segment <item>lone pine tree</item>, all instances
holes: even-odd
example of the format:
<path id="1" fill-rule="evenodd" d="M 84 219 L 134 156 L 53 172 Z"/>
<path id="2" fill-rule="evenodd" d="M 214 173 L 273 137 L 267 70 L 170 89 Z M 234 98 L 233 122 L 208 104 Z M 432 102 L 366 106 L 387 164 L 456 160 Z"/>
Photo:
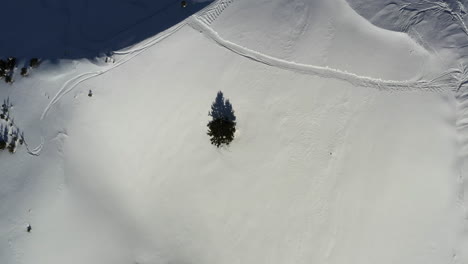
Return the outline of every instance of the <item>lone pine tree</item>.
<path id="1" fill-rule="evenodd" d="M 234 134 L 236 130 L 236 118 L 231 104 L 228 99 L 226 100 L 224 99 L 223 92 L 219 91 L 216 98 L 211 107 L 209 114 L 213 119 L 207 124 L 208 128 L 208 134 L 211 138 L 211 143 L 219 148 L 222 144 L 229 145 L 234 138 Z"/>

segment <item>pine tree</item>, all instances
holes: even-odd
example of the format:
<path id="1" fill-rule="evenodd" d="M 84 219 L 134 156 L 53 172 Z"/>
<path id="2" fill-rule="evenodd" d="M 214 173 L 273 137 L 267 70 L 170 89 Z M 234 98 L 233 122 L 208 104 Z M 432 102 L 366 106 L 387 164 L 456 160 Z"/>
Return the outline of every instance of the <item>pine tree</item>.
<path id="1" fill-rule="evenodd" d="M 219 148 L 222 144 L 229 145 L 233 141 L 236 128 L 236 118 L 234 114 L 234 111 L 230 102 L 224 99 L 223 93 L 219 91 L 216 98 L 211 107 L 209 114 L 213 119 L 207 124 L 208 128 L 207 134 L 211 137 L 211 143 Z"/>
<path id="2" fill-rule="evenodd" d="M 38 58 L 32 58 L 29 63 L 29 65 L 31 68 L 35 68 L 38 67 L 40 62 Z"/>

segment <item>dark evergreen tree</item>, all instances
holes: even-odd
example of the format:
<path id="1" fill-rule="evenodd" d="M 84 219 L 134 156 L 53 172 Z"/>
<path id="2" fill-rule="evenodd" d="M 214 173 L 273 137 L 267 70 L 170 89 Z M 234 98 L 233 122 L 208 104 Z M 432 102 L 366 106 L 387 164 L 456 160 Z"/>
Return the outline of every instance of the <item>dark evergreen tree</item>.
<path id="1" fill-rule="evenodd" d="M 14 152 L 15 154 L 16 148 L 16 141 L 13 141 L 9 143 L 8 147 L 7 147 L 9 152 L 13 154 Z"/>
<path id="2" fill-rule="evenodd" d="M 13 79 L 12 79 L 11 75 L 7 75 L 6 77 L 5 75 L 5 82 L 8 83 L 13 83 Z"/>
<path id="3" fill-rule="evenodd" d="M 0 128 L 0 150 L 4 150 L 7 146 L 8 140 L 8 128 L 1 125 Z"/>
<path id="4" fill-rule="evenodd" d="M 4 150 L 6 148 L 7 144 L 7 138 L 4 138 L 4 132 L 3 134 L 4 129 L 2 124 L 0 127 L 0 150 Z"/>
<path id="5" fill-rule="evenodd" d="M 24 68 L 21 68 L 21 74 L 23 77 L 28 75 L 28 69 L 26 67 L 22 67 Z"/>
<path id="6" fill-rule="evenodd" d="M 217 96 L 211 107 L 209 114 L 213 119 L 207 124 L 208 128 L 207 134 L 211 137 L 211 143 L 218 147 L 222 146 L 223 144 L 228 145 L 233 141 L 236 128 L 236 118 L 231 104 L 229 100 L 225 100 L 222 92 L 220 91 Z"/>
<path id="7" fill-rule="evenodd" d="M 4 60 L 0 59 L 0 69 L 6 70 L 7 66 L 7 64 Z"/>
<path id="8" fill-rule="evenodd" d="M 16 58 L 14 57 L 9 57 L 7 60 L 6 64 L 8 70 L 13 71 L 16 66 Z"/>

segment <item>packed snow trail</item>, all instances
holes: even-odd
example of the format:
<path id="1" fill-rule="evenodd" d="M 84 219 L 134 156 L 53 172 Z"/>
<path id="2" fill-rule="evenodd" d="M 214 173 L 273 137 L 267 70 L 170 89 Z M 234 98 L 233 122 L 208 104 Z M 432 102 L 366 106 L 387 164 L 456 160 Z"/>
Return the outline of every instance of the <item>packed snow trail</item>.
<path id="1" fill-rule="evenodd" d="M 274 57 L 249 49 L 226 40 L 200 19 L 196 16 L 192 16 L 188 23 L 192 28 L 202 33 L 207 37 L 212 40 L 220 46 L 229 50 L 248 59 L 262 63 L 266 65 L 291 71 L 306 74 L 315 75 L 320 77 L 336 79 L 348 82 L 355 86 L 367 87 L 385 91 L 422 91 L 435 92 L 456 91 L 456 86 L 453 80 L 437 81 L 443 79 L 439 77 L 433 80 L 403 81 L 386 80 L 358 75 L 337 69 L 321 66 L 310 65 L 293 62 Z"/>
<path id="2" fill-rule="evenodd" d="M 31 155 L 35 156 L 39 156 L 39 155 L 43 148 L 44 144 L 44 139 L 45 138 L 41 137 L 41 142 L 38 146 L 31 150 L 27 142 L 25 140 L 24 143 L 28 153 Z"/>

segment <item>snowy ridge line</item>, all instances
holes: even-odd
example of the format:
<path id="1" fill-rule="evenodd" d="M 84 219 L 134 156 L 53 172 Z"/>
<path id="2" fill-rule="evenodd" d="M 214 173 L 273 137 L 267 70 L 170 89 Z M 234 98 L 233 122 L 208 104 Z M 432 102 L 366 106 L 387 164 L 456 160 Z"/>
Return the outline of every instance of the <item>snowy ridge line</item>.
<path id="1" fill-rule="evenodd" d="M 340 70 L 322 66 L 317 66 L 304 64 L 288 61 L 270 56 L 233 43 L 224 39 L 207 24 L 194 16 L 188 23 L 192 28 L 202 33 L 207 37 L 215 42 L 219 45 L 237 54 L 249 59 L 269 66 L 283 69 L 299 73 L 314 75 L 325 78 L 330 78 L 345 81 L 355 86 L 368 87 L 386 91 L 426 91 L 435 92 L 456 91 L 456 85 L 452 79 L 447 80 L 439 77 L 432 80 L 404 81 L 386 80 L 359 75 Z"/>
<path id="2" fill-rule="evenodd" d="M 209 25 L 213 23 L 229 5 L 235 1 L 233 0 L 219 0 L 210 5 L 199 14 L 196 15 L 198 19 L 200 19 L 204 22 Z"/>
<path id="3" fill-rule="evenodd" d="M 182 22 L 160 33 L 153 37 L 148 41 L 144 43 L 140 47 L 141 44 L 133 46 L 131 49 L 120 51 L 114 52 L 114 54 L 119 55 L 129 55 L 120 60 L 111 67 L 107 68 L 107 69 L 84 73 L 77 76 L 65 82 L 53 98 L 45 108 L 41 116 L 40 120 L 43 120 L 47 115 L 51 108 L 65 95 L 72 91 L 76 86 L 89 79 L 99 76 L 108 72 L 124 64 L 140 54 L 150 47 L 163 40 L 176 32 L 186 25 L 186 22 Z"/>

